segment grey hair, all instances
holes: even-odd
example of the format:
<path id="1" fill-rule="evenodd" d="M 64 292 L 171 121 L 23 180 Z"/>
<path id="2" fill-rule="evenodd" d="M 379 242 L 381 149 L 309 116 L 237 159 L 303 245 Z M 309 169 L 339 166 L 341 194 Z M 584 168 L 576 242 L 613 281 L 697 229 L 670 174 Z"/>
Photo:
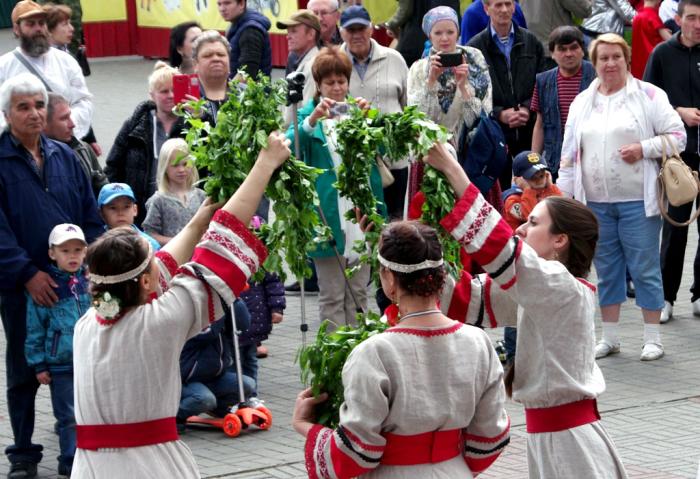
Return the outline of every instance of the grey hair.
<path id="1" fill-rule="evenodd" d="M 69 101 L 63 96 L 59 94 L 54 92 L 48 93 L 47 112 L 47 121 L 49 121 L 53 118 L 56 108 L 59 104 L 65 104 L 70 106 Z"/>
<path id="2" fill-rule="evenodd" d="M 339 9 L 339 1 L 337 0 L 324 0 L 327 1 L 329 3 L 332 9 L 337 10 Z M 323 1 L 321 0 L 309 0 L 308 4 L 309 3 L 311 3 L 315 1 Z"/>
<path id="3" fill-rule="evenodd" d="M 198 35 L 194 41 L 192 47 L 192 57 L 194 61 L 197 61 L 200 50 L 204 44 L 211 43 L 219 42 L 224 45 L 228 54 L 230 55 L 231 48 L 228 40 L 217 31 L 215 30 L 207 30 Z"/>
<path id="4" fill-rule="evenodd" d="M 5 81 L 0 88 L 0 108 L 5 114 L 9 114 L 13 95 L 32 95 L 41 94 L 46 105 L 48 102 L 48 94 L 44 85 L 37 77 L 30 73 L 21 73 Z"/>

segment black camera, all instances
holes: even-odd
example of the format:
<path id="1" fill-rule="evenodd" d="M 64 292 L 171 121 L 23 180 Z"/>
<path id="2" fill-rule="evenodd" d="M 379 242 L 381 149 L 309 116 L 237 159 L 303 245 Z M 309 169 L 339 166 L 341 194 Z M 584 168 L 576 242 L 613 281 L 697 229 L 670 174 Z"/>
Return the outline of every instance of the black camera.
<path id="1" fill-rule="evenodd" d="M 304 85 L 306 80 L 306 76 L 301 72 L 292 72 L 286 76 L 287 86 L 288 87 L 287 94 L 287 105 L 297 104 L 303 100 L 303 95 Z"/>

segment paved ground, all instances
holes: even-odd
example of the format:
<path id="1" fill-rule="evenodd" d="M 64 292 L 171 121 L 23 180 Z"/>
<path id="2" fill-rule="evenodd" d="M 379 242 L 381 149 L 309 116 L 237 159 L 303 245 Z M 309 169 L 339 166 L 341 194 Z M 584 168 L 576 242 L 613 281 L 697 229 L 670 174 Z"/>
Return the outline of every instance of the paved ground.
<path id="1" fill-rule="evenodd" d="M 667 356 L 651 364 L 638 361 L 642 334 L 641 315 L 631 302 L 624 306 L 621 333 L 623 348 L 621 354 L 599 361 L 609 387 L 599 403 L 605 426 L 617 445 L 631 478 L 658 479 L 695 478 L 700 456 L 700 375 L 698 368 L 700 357 L 700 319 L 691 317 L 688 291 L 690 280 L 686 275 L 676 309 L 676 319 L 661 328 Z M 260 362 L 260 394 L 274 414 L 274 424 L 269 431 L 245 431 L 240 438 L 230 439 L 219 431 L 189 431 L 184 437 L 196 456 L 203 477 L 251 479 L 305 477 L 303 462 L 303 440 L 289 427 L 294 398 L 302 386 L 294 359 L 301 342 L 300 323 L 300 306 L 298 297 L 290 297 L 284 322 L 277 327 L 269 341 L 270 357 Z M 94 126 L 101 144 L 108 150 L 118 129 L 137 103 L 146 97 L 146 78 L 154 62 L 138 59 L 93 62 L 93 76 L 87 80 L 95 98 L 96 109 Z M 513 434 L 511 445 L 482 478 L 526 478 L 524 426 L 522 407 L 512 403 L 508 407 L 512 418 Z M 56 477 L 57 437 L 52 433 L 53 420 L 47 388 L 42 387 L 38 399 L 35 441 L 45 445 L 45 458 L 40 468 L 41 477 Z M 5 400 L 3 396 L 0 400 L 0 444 L 10 444 L 12 440 Z M 0 30 L 0 52 L 7 51 L 15 45 L 9 32 Z M 317 316 L 316 299 L 311 296 L 306 304 L 310 319 Z M 0 390 L 5 388 L 4 362 L 0 367 Z M 687 253 L 687 272 L 692 267 L 692 250 Z M 7 464 L 0 459 L 0 474 L 6 474 Z M 0 338 L 0 355 L 4 350 L 4 338 Z M 692 232 L 691 243 L 697 243 L 697 234 Z M 492 337 L 500 337 L 501 331 L 495 330 Z M 313 319 L 311 325 L 314 330 L 318 323 Z"/>

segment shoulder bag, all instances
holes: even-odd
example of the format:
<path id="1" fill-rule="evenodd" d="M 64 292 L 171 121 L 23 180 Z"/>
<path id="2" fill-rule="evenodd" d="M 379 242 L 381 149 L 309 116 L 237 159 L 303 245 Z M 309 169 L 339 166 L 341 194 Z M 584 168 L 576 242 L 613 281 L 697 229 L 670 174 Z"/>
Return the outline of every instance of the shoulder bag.
<path id="1" fill-rule="evenodd" d="M 696 209 L 695 213 L 686 222 L 680 223 L 670 217 L 666 203 L 677 207 L 695 201 L 700 191 L 700 184 L 698 178 L 698 173 L 693 171 L 681 158 L 673 142 L 665 135 L 661 135 L 662 145 L 662 157 L 660 171 L 657 179 L 658 189 L 657 197 L 661 214 L 670 224 L 679 227 L 684 227 L 694 222 L 700 214 L 700 210 Z M 671 155 L 667 155 L 667 149 L 671 150 Z"/>

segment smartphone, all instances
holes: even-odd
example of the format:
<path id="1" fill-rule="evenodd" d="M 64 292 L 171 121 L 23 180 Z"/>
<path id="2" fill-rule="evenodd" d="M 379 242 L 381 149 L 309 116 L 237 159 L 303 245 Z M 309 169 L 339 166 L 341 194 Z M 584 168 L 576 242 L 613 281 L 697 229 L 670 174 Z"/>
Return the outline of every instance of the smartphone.
<path id="1" fill-rule="evenodd" d="M 329 114 L 330 112 L 331 117 L 336 117 L 340 116 L 345 115 L 349 112 L 349 104 L 344 102 L 336 102 L 330 109 Z"/>
<path id="2" fill-rule="evenodd" d="M 439 60 L 442 67 L 454 67 L 462 64 L 464 61 L 462 53 L 458 52 L 454 53 L 439 53 Z"/>
<path id="3" fill-rule="evenodd" d="M 173 88 L 174 102 L 177 104 L 187 101 L 186 95 L 190 95 L 196 98 L 200 98 L 199 80 L 196 74 L 190 75 L 173 75 Z"/>

